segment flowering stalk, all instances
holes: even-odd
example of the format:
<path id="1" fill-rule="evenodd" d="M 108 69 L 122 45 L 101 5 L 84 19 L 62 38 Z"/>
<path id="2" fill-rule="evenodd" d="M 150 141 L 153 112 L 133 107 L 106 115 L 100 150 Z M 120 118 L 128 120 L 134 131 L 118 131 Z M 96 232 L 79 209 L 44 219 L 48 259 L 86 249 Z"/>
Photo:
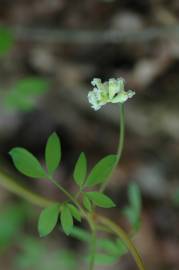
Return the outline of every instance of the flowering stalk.
<path id="1" fill-rule="evenodd" d="M 109 79 L 109 81 L 102 83 L 100 78 L 94 78 L 91 83 L 94 87 L 93 91 L 88 92 L 88 97 L 89 101 L 92 105 L 93 110 L 98 110 L 103 106 L 108 103 L 120 103 L 120 124 L 119 141 L 118 145 L 116 162 L 115 163 L 112 171 L 110 175 L 106 180 L 107 181 L 103 182 L 100 188 L 100 192 L 104 191 L 111 177 L 111 176 L 116 168 L 119 161 L 121 157 L 124 144 L 125 123 L 124 110 L 124 104 L 128 99 L 133 97 L 135 94 L 135 92 L 131 90 L 125 91 L 125 82 L 123 78 L 114 79 L 114 78 Z"/>
<path id="2" fill-rule="evenodd" d="M 106 181 L 103 182 L 99 190 L 100 192 L 104 191 L 111 178 L 111 177 L 119 162 L 122 154 L 124 144 L 125 126 L 124 104 L 127 100 L 135 95 L 135 92 L 131 90 L 125 91 L 124 85 L 125 81 L 121 78 L 116 79 L 109 79 L 109 81 L 102 83 L 100 78 L 94 78 L 92 82 L 91 82 L 94 87 L 93 91 L 88 92 L 88 97 L 90 104 L 91 102 L 92 107 L 95 111 L 99 110 L 101 107 L 108 103 L 120 103 L 120 124 L 119 141 L 117 151 L 116 161 L 115 162 L 112 170 Z M 119 228 L 114 224 L 106 219 L 101 218 L 101 224 L 105 225 L 120 237 L 127 245 L 129 249 L 133 255 L 140 270 L 145 270 L 141 259 L 137 251 L 128 237 L 124 231 L 120 228 Z M 94 265 L 94 248 L 92 251 L 92 258 L 89 270 L 92 270 Z M 93 234 L 91 245 L 94 246 L 95 241 L 94 240 L 94 236 Z"/>
<path id="3" fill-rule="evenodd" d="M 38 224 L 38 229 L 40 236 L 47 236 L 55 227 L 59 221 L 64 232 L 68 236 L 73 232 L 74 219 L 80 222 L 82 218 L 86 220 L 91 231 L 91 253 L 90 257 L 89 270 L 94 270 L 96 258 L 97 238 L 96 231 L 100 229 L 109 233 L 113 233 L 122 240 L 132 254 L 140 270 L 144 270 L 144 265 L 136 249 L 125 231 L 110 220 L 95 213 L 93 206 L 107 208 L 115 207 L 115 204 L 110 197 L 103 193 L 104 190 L 121 157 L 124 143 L 125 122 L 124 117 L 124 103 L 136 93 L 131 90 L 125 91 L 124 86 L 124 81 L 122 78 L 114 79 L 109 79 L 109 81 L 102 83 L 100 79 L 95 78 L 92 82 L 94 89 L 88 93 L 88 97 L 93 109 L 98 110 L 107 103 L 120 103 L 120 131 L 117 155 L 109 155 L 100 160 L 87 176 L 87 160 L 85 155 L 82 151 L 76 163 L 73 174 L 73 178 L 79 189 L 76 195 L 72 194 L 53 178 L 53 176 L 61 161 L 61 146 L 60 139 L 56 133 L 52 133 L 48 139 L 45 148 L 45 169 L 34 155 L 26 149 L 18 147 L 13 148 L 10 152 L 14 164 L 18 171 L 28 177 L 39 179 L 47 179 L 52 183 L 68 198 L 62 202 L 52 202 L 37 196 L 20 187 L 7 178 L 1 183 L 8 189 L 36 204 L 45 207 L 40 214 Z M 85 188 L 92 188 L 101 183 L 100 191 L 86 191 Z M 138 207 L 137 208 L 137 218 L 138 216 Z"/>
<path id="4" fill-rule="evenodd" d="M 121 157 L 124 145 L 125 126 L 125 119 L 124 108 L 124 104 L 120 104 L 119 107 L 120 105 L 120 126 L 119 137 L 119 141 L 117 151 L 117 156 L 116 161 L 114 165 L 113 169 L 110 176 L 108 178 L 101 186 L 100 188 L 100 192 L 103 192 L 105 189 L 111 178 L 111 177 L 119 162 Z"/>

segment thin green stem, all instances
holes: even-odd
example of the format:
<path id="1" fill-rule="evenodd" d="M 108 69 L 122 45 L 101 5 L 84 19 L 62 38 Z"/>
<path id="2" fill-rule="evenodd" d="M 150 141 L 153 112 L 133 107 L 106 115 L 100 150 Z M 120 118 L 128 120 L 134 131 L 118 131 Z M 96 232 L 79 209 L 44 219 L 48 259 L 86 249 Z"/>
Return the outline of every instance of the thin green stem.
<path id="1" fill-rule="evenodd" d="M 145 270 L 145 267 L 141 258 L 137 250 L 130 239 L 126 233 L 121 227 L 117 225 L 107 218 L 102 216 L 97 216 L 98 220 L 101 224 L 105 226 L 111 230 L 111 232 L 115 233 L 126 245 L 131 253 L 137 265 L 140 270 Z"/>
<path id="2" fill-rule="evenodd" d="M 119 139 L 117 151 L 117 156 L 116 161 L 114 165 L 113 169 L 110 175 L 106 181 L 102 184 L 100 188 L 100 192 L 103 192 L 105 189 L 110 180 L 112 175 L 118 164 L 121 158 L 122 153 L 124 145 L 125 129 L 125 117 L 124 108 L 124 104 L 120 104 L 120 124 Z"/>
<path id="3" fill-rule="evenodd" d="M 119 141 L 117 150 L 117 154 L 116 167 L 117 165 L 120 160 L 122 153 L 124 145 L 124 141 L 125 129 L 125 117 L 124 104 L 120 104 L 120 130 Z"/>
<path id="4" fill-rule="evenodd" d="M 78 202 L 76 198 L 72 195 L 58 183 L 51 177 L 48 177 L 51 182 L 64 194 L 65 194 L 67 198 L 75 204 L 80 211 L 84 218 L 86 218 L 86 220 L 87 220 L 90 227 L 91 228 L 92 228 L 91 219 L 90 221 L 89 217 L 81 206 Z"/>
<path id="5" fill-rule="evenodd" d="M 90 260 L 89 266 L 89 270 L 94 270 L 95 263 L 96 247 L 96 230 L 94 226 L 93 225 L 92 232 L 91 245 Z"/>
<path id="6" fill-rule="evenodd" d="M 77 200 L 82 192 L 84 190 L 80 187 L 79 191 L 76 193 L 75 198 Z"/>
<path id="7" fill-rule="evenodd" d="M 78 204 L 77 202 L 70 193 L 59 184 L 51 177 L 49 177 L 49 179 L 61 192 L 65 194 L 67 198 L 71 200 L 73 203 Z"/>
<path id="8" fill-rule="evenodd" d="M 31 203 L 43 208 L 46 207 L 47 207 L 54 202 L 39 195 L 30 191 L 25 187 L 18 183 L 13 179 L 1 172 L 0 173 L 0 185 L 2 186 L 9 191 L 17 195 L 30 202 Z"/>

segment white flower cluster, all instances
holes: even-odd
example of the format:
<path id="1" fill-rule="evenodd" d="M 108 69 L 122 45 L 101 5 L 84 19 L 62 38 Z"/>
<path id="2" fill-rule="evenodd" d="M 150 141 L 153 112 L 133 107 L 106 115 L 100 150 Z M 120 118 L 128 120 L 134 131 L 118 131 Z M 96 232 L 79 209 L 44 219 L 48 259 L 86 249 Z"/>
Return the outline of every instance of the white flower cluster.
<path id="1" fill-rule="evenodd" d="M 125 91 L 124 86 L 125 82 L 123 78 L 114 79 L 114 78 L 109 79 L 109 81 L 102 83 L 100 78 L 94 78 L 91 83 L 94 87 L 93 91 L 88 92 L 88 99 L 92 106 L 91 106 L 94 110 L 98 110 L 104 105 L 108 103 L 124 103 L 128 98 L 132 98 L 135 94 L 135 92 L 131 90 Z"/>

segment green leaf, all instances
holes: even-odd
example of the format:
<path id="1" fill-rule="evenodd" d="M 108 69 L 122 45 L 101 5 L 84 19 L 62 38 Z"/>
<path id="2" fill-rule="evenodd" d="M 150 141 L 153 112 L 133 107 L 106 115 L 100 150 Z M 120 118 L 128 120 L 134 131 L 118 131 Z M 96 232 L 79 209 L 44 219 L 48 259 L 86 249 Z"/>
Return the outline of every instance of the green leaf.
<path id="1" fill-rule="evenodd" d="M 43 210 L 42 211 L 39 217 L 38 224 L 38 230 L 41 237 L 43 237 L 47 235 L 52 232 L 52 231 L 55 227 L 57 223 L 58 219 L 58 217 L 60 209 L 60 204 L 56 203 L 54 204 L 53 204 Z"/>
<path id="2" fill-rule="evenodd" d="M 115 205 L 113 201 L 108 196 L 103 194 L 104 193 L 99 192 L 95 192 L 95 191 L 93 192 L 87 192 L 86 194 L 89 199 L 96 205 L 100 207 L 108 208 L 115 207 Z"/>
<path id="3" fill-rule="evenodd" d="M 105 254 L 97 254 L 95 258 L 95 263 L 99 265 L 108 265 L 113 264 L 117 262 L 117 258 L 114 256 L 109 255 Z"/>
<path id="4" fill-rule="evenodd" d="M 76 163 L 73 176 L 76 183 L 78 185 L 81 187 L 83 184 L 84 183 L 87 171 L 87 161 L 86 157 L 84 153 L 81 153 Z"/>
<path id="5" fill-rule="evenodd" d="M 129 202 L 130 202 L 129 206 L 125 207 L 123 211 L 123 212 L 128 219 L 134 230 L 136 231 L 139 229 L 141 222 L 141 217 L 140 219 L 142 203 L 141 202 L 141 195 L 140 190 L 137 184 L 135 183 L 131 183 L 129 186 L 128 190 L 128 194 Z"/>
<path id="6" fill-rule="evenodd" d="M 71 213 L 67 205 L 65 205 L 62 207 L 61 216 L 60 216 L 62 228 L 64 232 L 66 235 L 70 235 L 71 231 L 73 227 L 73 218 Z"/>
<path id="7" fill-rule="evenodd" d="M 41 94 L 48 89 L 49 84 L 47 80 L 46 79 L 42 79 L 38 77 L 29 77 L 22 79 L 17 82 L 13 88 L 13 91 L 18 92 L 22 95 L 31 96 L 36 96 Z"/>
<path id="8" fill-rule="evenodd" d="M 81 216 L 79 210 L 72 204 L 68 203 L 67 205 L 69 208 L 73 217 L 78 221 L 80 222 L 81 220 Z"/>
<path id="9" fill-rule="evenodd" d="M 28 97 L 28 98 L 18 93 L 12 91 L 5 97 L 4 102 L 4 104 L 8 109 L 13 110 L 18 110 L 16 109 L 23 111 L 27 111 L 31 110 L 34 106 L 34 100 Z"/>
<path id="10" fill-rule="evenodd" d="M 121 240 L 122 239 L 117 239 L 116 241 L 116 245 L 118 252 L 118 254 L 117 254 L 119 257 L 122 256 L 128 252 L 128 250 L 126 246 Z"/>
<path id="11" fill-rule="evenodd" d="M 135 209 L 136 212 L 140 213 L 141 209 L 141 195 L 140 190 L 137 184 L 136 183 L 132 183 L 129 185 L 128 192 L 129 201 L 133 209 Z"/>
<path id="12" fill-rule="evenodd" d="M 86 209 L 91 212 L 92 210 L 92 206 L 90 201 L 86 194 L 84 194 L 83 197 L 83 204 Z"/>
<path id="13" fill-rule="evenodd" d="M 40 96 L 47 90 L 49 86 L 49 82 L 45 79 L 43 79 L 36 77 L 28 77 L 17 81 L 9 93 L 5 96 L 4 103 L 8 108 L 13 109 L 25 111 L 29 111 L 30 110 L 36 105 L 37 99 Z"/>
<path id="14" fill-rule="evenodd" d="M 1 203 L 0 212 L 0 221 L 1 219 L 0 226 L 0 252 L 5 249 L 14 242 L 15 239 L 19 239 L 19 237 L 23 228 L 25 222 L 29 214 L 29 210 L 26 204 L 12 202 L 14 203 L 10 204 L 6 202 L 6 204 Z"/>
<path id="15" fill-rule="evenodd" d="M 59 165 L 61 158 L 61 146 L 59 138 L 57 134 L 56 133 L 52 133 L 48 139 L 46 146 L 45 153 L 45 159 L 47 167 L 49 174 L 52 174 L 56 170 Z"/>
<path id="16" fill-rule="evenodd" d="M 100 249 L 101 250 L 104 252 L 108 253 L 108 254 L 113 256 L 120 257 L 128 252 L 128 250 L 124 243 L 119 239 L 118 238 L 115 242 L 111 240 L 107 239 L 98 239 L 97 245 Z"/>
<path id="17" fill-rule="evenodd" d="M 91 187 L 97 184 L 104 183 L 105 181 L 111 173 L 116 161 L 116 155 L 108 155 L 102 159 L 95 165 L 87 179 L 86 184 L 87 187 Z"/>
<path id="18" fill-rule="evenodd" d="M 137 231 L 140 227 L 140 216 L 138 212 L 136 212 L 134 208 L 130 207 L 126 207 L 123 211 L 123 212 L 128 219 L 134 230 Z"/>
<path id="19" fill-rule="evenodd" d="M 0 26 L 0 56 L 3 55 L 7 54 L 10 50 L 12 47 L 14 43 L 14 38 L 12 33 L 8 28 L 4 26 Z"/>
<path id="20" fill-rule="evenodd" d="M 14 164 L 18 171 L 19 171 L 23 174 L 29 177 L 36 178 L 42 178 L 46 177 L 46 174 L 38 160 L 34 157 L 32 153 L 23 148 L 17 147 L 15 148 L 13 148 L 9 153 L 12 158 Z"/>
<path id="21" fill-rule="evenodd" d="M 106 254 L 102 254 L 98 253 L 95 255 L 95 264 L 100 265 L 108 265 L 116 263 L 118 258 L 117 257 Z"/>
<path id="22" fill-rule="evenodd" d="M 107 239 L 103 239 L 105 238 L 101 239 L 98 239 L 98 243 L 97 244 L 99 248 L 108 253 L 111 255 L 117 255 L 118 253 L 118 248 L 115 242 L 111 240 Z"/>
<path id="23" fill-rule="evenodd" d="M 77 227 L 74 226 L 71 232 L 71 236 L 81 241 L 88 242 L 92 241 L 91 240 L 91 234 L 87 231 L 81 228 Z"/>

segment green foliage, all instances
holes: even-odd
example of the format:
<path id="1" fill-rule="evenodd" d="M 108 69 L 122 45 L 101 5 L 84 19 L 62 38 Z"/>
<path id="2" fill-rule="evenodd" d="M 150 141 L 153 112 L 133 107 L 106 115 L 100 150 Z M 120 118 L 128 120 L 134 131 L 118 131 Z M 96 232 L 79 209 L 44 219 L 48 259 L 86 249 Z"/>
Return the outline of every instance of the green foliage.
<path id="1" fill-rule="evenodd" d="M 91 236 L 89 232 L 81 228 L 74 226 L 73 227 L 71 231 L 71 234 L 70 235 L 75 238 L 81 241 L 88 242 L 90 242 L 91 238 Z"/>
<path id="2" fill-rule="evenodd" d="M 108 239 L 99 239 L 97 245 L 97 246 L 99 250 L 97 254 L 96 253 L 95 263 L 101 265 L 107 265 L 116 263 L 119 258 L 128 252 L 127 248 L 123 243 L 121 240 L 117 239 L 116 241 Z"/>
<path id="3" fill-rule="evenodd" d="M 99 161 L 94 167 L 88 177 L 85 185 L 88 187 L 91 187 L 98 184 L 103 183 L 104 183 L 107 178 L 108 178 L 112 171 L 116 161 L 116 155 L 108 155 Z"/>
<path id="4" fill-rule="evenodd" d="M 99 253 L 97 254 L 95 262 L 96 264 L 103 265 L 115 263 L 119 258 L 128 252 L 128 250 L 127 248 L 120 239 L 114 240 L 103 238 L 98 238 L 97 243 L 97 248 Z M 84 229 L 77 227 L 74 226 L 71 232 L 71 236 L 74 237 L 74 238 L 84 242 L 90 243 L 91 239 L 91 236 L 89 232 Z"/>
<path id="5" fill-rule="evenodd" d="M 131 183 L 129 186 L 128 190 L 129 206 L 126 207 L 123 211 L 126 216 L 131 224 L 134 230 L 138 230 L 140 226 L 141 207 L 142 204 L 141 199 L 141 195 L 140 190 L 137 184 L 135 183 Z"/>
<path id="6" fill-rule="evenodd" d="M 50 270 L 54 269 L 67 270 L 71 269 L 75 270 L 79 269 L 78 264 L 77 255 L 70 251 L 71 250 L 60 249 L 60 250 L 55 247 L 51 245 L 49 248 L 49 242 L 41 241 L 31 236 L 25 236 L 20 239 L 19 243 L 20 247 L 20 251 L 16 256 L 13 269 L 16 270 L 27 270 L 31 269 L 36 270 Z"/>
<path id="7" fill-rule="evenodd" d="M 83 204 L 85 208 L 89 211 L 92 211 L 92 205 L 87 195 L 87 194 L 84 193 L 83 196 Z"/>
<path id="8" fill-rule="evenodd" d="M 17 147 L 11 150 L 10 153 L 15 166 L 20 172 L 27 176 L 35 178 L 46 178 L 63 192 L 67 198 L 62 204 L 56 203 L 52 204 L 41 212 L 38 223 L 38 229 L 40 236 L 45 236 L 52 232 L 58 222 L 59 215 L 62 229 L 67 236 L 70 234 L 78 239 L 88 242 L 91 246 L 91 254 L 88 258 L 90 259 L 90 269 L 94 269 L 95 264 L 110 264 L 116 262 L 118 258 L 127 252 L 127 248 L 121 240 L 101 239 L 96 240 L 96 233 L 98 229 L 108 232 L 112 232 L 123 240 L 127 245 L 140 269 L 144 269 L 141 259 L 132 243 L 126 233 L 111 221 L 104 217 L 92 212 L 95 206 L 106 208 L 114 207 L 115 205 L 111 198 L 99 191 L 89 191 L 90 188 L 102 183 L 100 190 L 104 188 L 118 161 L 119 161 L 123 147 L 124 137 L 124 107 L 120 106 L 120 117 L 121 127 L 118 151 L 117 155 L 109 155 L 97 162 L 86 179 L 87 171 L 87 160 L 85 154 L 81 153 L 75 165 L 73 176 L 75 183 L 79 186 L 79 191 L 74 195 L 70 193 L 59 183 L 52 176 L 59 165 L 61 160 L 61 146 L 59 138 L 56 133 L 51 134 L 47 142 L 45 150 L 45 160 L 47 169 L 47 173 L 42 167 L 38 160 L 26 149 Z M 27 110 L 33 107 L 35 98 L 43 92 L 46 87 L 46 82 L 42 80 L 41 81 L 36 78 L 31 78 L 20 81 L 11 92 L 6 101 L 15 107 Z M 99 109 L 100 105 L 97 101 L 96 90 L 99 90 L 99 95 L 109 93 L 111 99 L 113 103 L 119 102 L 122 103 L 135 94 L 133 91 L 124 92 L 124 79 L 110 79 L 109 82 L 101 84 L 101 79 L 95 78 L 91 83 L 96 87 L 93 92 L 87 95 L 95 110 Z M 128 218 L 135 231 L 139 227 L 141 208 L 141 196 L 139 188 L 136 184 L 130 184 L 128 192 L 129 202 L 129 206 L 124 209 L 124 213 Z M 41 256 L 42 260 L 40 266 L 43 269 L 51 269 L 51 263 L 49 268 L 47 267 L 49 260 L 45 261 L 42 257 L 44 250 L 38 246 L 38 250 L 34 247 L 34 243 L 30 241 L 27 246 L 29 248 L 28 255 L 22 259 L 19 269 L 34 269 L 34 261 L 37 262 Z M 92 231 L 92 235 L 80 228 L 74 228 L 73 219 L 80 221 L 83 215 Z M 105 100 L 109 101 L 109 97 L 102 95 L 101 100 L 104 106 Z M 57 264 L 53 269 L 61 269 L 62 267 Z M 82 195 L 83 201 L 83 205 L 81 205 L 80 195 Z M 96 245 L 99 251 L 96 255 Z M 106 92 L 103 88 L 110 90 Z M 88 187 L 88 192 L 84 189 Z M 92 213 L 87 212 L 85 208 Z M 116 100 L 116 92 L 118 95 Z"/>
<path id="9" fill-rule="evenodd" d="M 42 178 L 46 177 L 46 174 L 44 170 L 38 160 L 34 157 L 32 153 L 23 148 L 17 147 L 15 148 L 13 148 L 9 153 L 12 158 L 14 164 L 17 170 L 21 172 L 23 174 L 29 177 L 36 178 Z"/>
<path id="10" fill-rule="evenodd" d="M 97 253 L 95 257 L 95 264 L 100 265 L 108 265 L 116 263 L 118 258 L 114 256 L 106 254 Z"/>
<path id="11" fill-rule="evenodd" d="M 21 269 L 25 270 L 32 269 L 36 268 L 36 264 L 37 266 L 38 264 L 39 259 L 42 259 L 42 257 L 45 252 L 45 248 L 42 243 L 38 241 L 34 238 L 28 236 L 25 237 L 21 237 L 20 242 L 22 253 L 18 254 L 15 261 L 14 266 L 15 269 Z"/>
<path id="12" fill-rule="evenodd" d="M 45 153 L 45 158 L 46 164 L 48 171 L 49 174 L 52 175 L 59 165 L 61 158 L 61 146 L 59 138 L 57 134 L 56 133 L 52 133 L 48 139 L 46 146 Z"/>
<path id="13" fill-rule="evenodd" d="M 47 174 L 39 162 L 34 155 L 24 148 L 17 147 L 12 149 L 9 153 L 17 170 L 21 172 L 23 174 L 29 177 L 36 178 L 44 178 L 48 177 Z M 45 153 L 45 159 L 48 172 L 51 176 L 52 175 L 59 165 L 61 158 L 61 147 L 59 138 L 56 133 L 52 133 L 48 139 L 46 146 Z"/>
<path id="14" fill-rule="evenodd" d="M 98 239 L 97 244 L 98 251 L 95 256 L 95 264 L 98 265 L 110 265 L 116 263 L 119 259 L 122 256 L 128 252 L 128 251 L 124 244 L 119 239 L 120 245 L 115 241 L 107 239 Z"/>
<path id="15" fill-rule="evenodd" d="M 118 251 L 118 255 L 119 257 L 122 256 L 128 252 L 128 250 L 125 244 L 119 239 L 117 239 L 116 242 L 117 249 Z"/>
<path id="16" fill-rule="evenodd" d="M 14 43 L 14 38 L 12 33 L 8 28 L 4 26 L 0 26 L 0 56 L 7 54 L 11 49 L 13 47 Z"/>
<path id="17" fill-rule="evenodd" d="M 11 150 L 10 154 L 17 169 L 28 177 L 41 178 L 47 177 L 49 180 L 53 180 L 52 175 L 59 165 L 61 158 L 61 148 L 60 141 L 56 133 L 52 133 L 48 139 L 45 150 L 45 158 L 48 174 L 44 170 L 37 159 L 28 151 L 22 148 L 15 148 Z M 73 218 L 80 222 L 81 222 L 81 214 L 73 200 L 70 202 L 66 202 L 61 205 L 57 203 L 51 205 L 41 212 L 38 223 L 38 230 L 41 237 L 45 236 L 51 233 L 57 224 L 59 215 L 60 215 L 61 226 L 64 232 L 67 236 L 71 234 L 72 236 L 84 241 L 91 242 L 91 235 L 84 230 L 73 227 Z M 87 161 L 84 153 L 81 154 L 76 163 L 73 175 L 75 180 L 81 191 L 83 187 L 91 187 L 97 184 L 102 183 L 110 176 L 116 161 L 116 155 L 109 155 L 98 162 L 94 167 L 89 175 L 85 185 L 85 181 L 87 170 Z M 127 252 L 126 246 L 119 240 L 115 241 L 108 239 L 98 239 L 97 246 L 99 252 L 96 256 L 95 263 L 104 265 L 116 262 L 118 258 Z M 141 208 L 141 201 L 140 190 L 136 184 L 131 184 L 128 191 L 129 205 L 124 211 L 135 230 L 139 224 Z M 105 208 L 110 208 L 115 206 L 115 204 L 111 198 L 101 192 L 95 191 L 90 191 L 86 192 L 82 192 L 83 199 L 83 204 L 86 209 L 91 212 L 93 210 L 92 205 L 93 205 Z"/>
<path id="18" fill-rule="evenodd" d="M 83 183 L 84 183 L 87 171 L 87 160 L 85 154 L 82 152 L 79 157 L 76 163 L 73 175 L 75 181 L 78 186 L 82 187 Z"/>
<path id="19" fill-rule="evenodd" d="M 113 241 L 108 239 L 100 239 L 98 245 L 101 249 L 109 254 L 114 255 L 118 255 L 118 248 L 117 244 Z"/>
<path id="20" fill-rule="evenodd" d="M 70 235 L 71 231 L 73 227 L 73 217 L 71 212 L 68 206 L 69 205 L 64 204 L 62 208 L 60 217 L 61 221 L 62 228 L 64 232 L 67 236 Z"/>
<path id="21" fill-rule="evenodd" d="M 57 223 L 60 210 L 60 204 L 56 203 L 54 204 L 53 204 L 43 210 L 42 211 L 39 218 L 38 225 L 38 230 L 41 237 L 47 236 L 48 234 L 52 232 L 55 227 Z"/>
<path id="22" fill-rule="evenodd" d="M 35 105 L 38 97 L 42 95 L 47 90 L 49 86 L 49 82 L 47 80 L 36 77 L 27 77 L 16 82 L 15 84 L 8 94 L 5 98 L 4 102 L 7 107 L 12 109 L 16 109 L 24 111 L 28 111 L 34 108 Z"/>
<path id="23" fill-rule="evenodd" d="M 136 212 L 140 213 L 141 211 L 141 195 L 139 187 L 136 183 L 131 183 L 129 186 L 128 193 L 129 201 L 131 205 L 135 210 Z"/>
<path id="24" fill-rule="evenodd" d="M 14 239 L 18 238 L 23 225 L 26 219 L 26 217 L 28 213 L 28 209 L 26 205 L 21 203 L 12 203 L 14 204 L 9 204 L 5 206 L 1 207 L 0 212 L 0 250 L 2 250 L 6 248 L 11 244 Z"/>
<path id="25" fill-rule="evenodd" d="M 33 95 L 38 95 L 44 92 L 45 88 L 46 90 L 48 86 L 48 81 L 44 80 L 46 79 L 41 79 L 37 77 L 27 77 L 29 78 L 25 78 L 18 81 L 14 87 L 14 90 L 25 94 L 30 95 L 35 94 Z"/>
<path id="26" fill-rule="evenodd" d="M 68 203 L 67 205 L 70 210 L 72 215 L 77 221 L 81 222 L 81 216 L 79 210 L 72 204 Z"/>
<path id="27" fill-rule="evenodd" d="M 96 192 L 94 191 L 92 192 L 87 192 L 86 194 L 89 199 L 97 206 L 105 208 L 108 208 L 115 207 L 115 205 L 113 201 L 106 195 L 100 192 Z"/>
<path id="28" fill-rule="evenodd" d="M 128 252 L 128 250 L 127 248 L 120 239 L 115 240 L 105 239 L 99 239 L 97 247 L 98 246 L 102 252 L 106 254 L 106 253 L 111 256 L 118 258 L 122 256 Z"/>

